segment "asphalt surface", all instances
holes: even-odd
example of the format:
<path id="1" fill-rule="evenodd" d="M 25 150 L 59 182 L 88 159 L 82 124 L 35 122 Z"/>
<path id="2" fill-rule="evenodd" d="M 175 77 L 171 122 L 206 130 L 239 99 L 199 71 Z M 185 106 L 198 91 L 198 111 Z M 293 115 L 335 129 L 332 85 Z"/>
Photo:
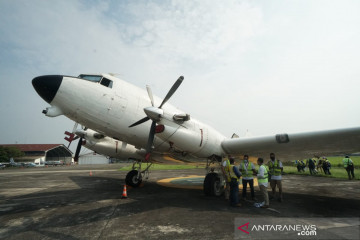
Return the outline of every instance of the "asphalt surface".
<path id="1" fill-rule="evenodd" d="M 181 170 L 170 170 L 152 171 L 149 179 L 139 188 L 133 189 L 127 188 L 128 199 L 121 199 L 123 191 L 124 181 L 127 172 L 118 171 L 120 164 L 113 165 L 56 167 L 24 169 L 12 169 L 0 171 L 0 239 L 166 239 L 234 239 L 234 218 L 246 218 L 261 217 L 276 218 L 323 217 L 327 218 L 336 217 L 360 217 L 360 181 L 353 181 L 305 176 L 286 175 L 283 180 L 284 196 L 284 202 L 270 201 L 271 209 L 265 209 L 255 208 L 252 201 L 242 201 L 242 207 L 233 209 L 223 197 L 218 198 L 204 196 L 203 191 L 199 189 L 172 188 L 159 185 L 157 181 L 166 178 L 186 177 L 190 175 L 205 175 L 204 169 Z M 257 186 L 256 195 L 260 198 Z"/>

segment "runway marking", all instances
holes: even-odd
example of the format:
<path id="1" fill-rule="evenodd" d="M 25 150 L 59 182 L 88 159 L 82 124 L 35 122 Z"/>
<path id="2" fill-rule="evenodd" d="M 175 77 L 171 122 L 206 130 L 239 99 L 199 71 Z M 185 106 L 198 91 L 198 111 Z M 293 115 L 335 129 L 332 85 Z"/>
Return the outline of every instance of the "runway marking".
<path id="1" fill-rule="evenodd" d="M 203 189 L 203 186 L 204 176 L 192 175 L 188 175 L 190 176 L 184 177 L 170 178 L 164 179 L 157 181 L 158 184 L 162 186 L 175 188 L 190 189 L 199 189 L 199 190 Z"/>
<path id="2" fill-rule="evenodd" d="M 170 161 L 178 163 L 182 163 L 183 165 L 184 162 L 180 160 L 177 160 L 173 158 L 168 156 L 164 156 L 163 159 L 167 161 Z"/>
<path id="3" fill-rule="evenodd" d="M 159 180 L 156 183 L 162 186 L 175 188 L 190 189 L 197 189 L 202 190 L 203 188 L 203 184 L 205 176 L 193 175 L 189 175 L 185 177 L 168 178 Z M 254 178 L 254 187 L 258 186 L 258 182 L 256 178 Z M 239 189 L 242 189 L 242 184 L 240 181 L 239 185 Z"/>

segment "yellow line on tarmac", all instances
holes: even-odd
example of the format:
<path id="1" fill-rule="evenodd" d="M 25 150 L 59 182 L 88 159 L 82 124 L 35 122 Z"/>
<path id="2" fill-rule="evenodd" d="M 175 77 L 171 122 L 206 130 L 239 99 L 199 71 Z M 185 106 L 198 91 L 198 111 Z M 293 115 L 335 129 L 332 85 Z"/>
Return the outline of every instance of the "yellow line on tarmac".
<path id="1" fill-rule="evenodd" d="M 168 178 L 160 180 L 157 181 L 157 185 L 158 184 L 165 187 L 179 188 L 186 189 L 203 189 L 203 181 L 205 176 L 193 175 L 189 175 L 185 177 Z M 181 182 L 181 180 L 185 180 L 189 179 L 196 179 L 201 180 L 201 185 L 200 183 L 195 185 L 193 184 L 187 184 L 187 181 Z M 258 184 L 257 178 L 254 178 L 254 187 L 259 185 Z M 239 187 L 241 189 L 242 189 L 242 185 L 240 182 Z"/>
<path id="2" fill-rule="evenodd" d="M 171 157 L 167 156 L 163 156 L 163 159 L 169 161 L 180 163 L 185 163 L 183 161 L 177 160 Z"/>
<path id="3" fill-rule="evenodd" d="M 157 181 L 158 184 L 162 186 L 175 188 L 190 189 L 203 189 L 202 183 L 201 185 L 188 185 L 172 183 L 172 181 L 176 180 L 189 179 L 194 178 L 198 178 L 203 180 L 204 178 L 204 176 L 192 175 L 188 175 L 190 176 L 184 177 L 170 178 L 164 179 Z"/>

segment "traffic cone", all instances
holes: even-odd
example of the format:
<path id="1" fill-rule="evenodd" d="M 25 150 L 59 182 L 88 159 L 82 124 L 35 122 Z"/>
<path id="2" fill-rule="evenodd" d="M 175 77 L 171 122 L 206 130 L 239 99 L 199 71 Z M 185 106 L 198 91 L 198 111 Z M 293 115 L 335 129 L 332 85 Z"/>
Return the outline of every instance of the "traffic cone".
<path id="1" fill-rule="evenodd" d="M 92 171 L 90 169 L 89 176 L 92 176 Z"/>
<path id="2" fill-rule="evenodd" d="M 125 199 L 127 198 L 127 193 L 126 184 L 125 183 L 123 190 L 122 197 L 120 198 Z"/>

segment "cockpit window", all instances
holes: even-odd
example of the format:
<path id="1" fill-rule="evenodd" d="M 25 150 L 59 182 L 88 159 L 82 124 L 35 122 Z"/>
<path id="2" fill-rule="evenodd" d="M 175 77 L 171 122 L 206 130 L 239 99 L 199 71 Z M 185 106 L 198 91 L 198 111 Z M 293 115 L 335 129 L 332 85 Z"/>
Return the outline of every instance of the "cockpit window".
<path id="1" fill-rule="evenodd" d="M 93 82 L 99 83 L 104 86 L 107 87 L 112 88 L 113 84 L 113 81 L 101 76 L 95 75 L 88 75 L 82 74 L 78 76 L 80 77 L 79 78 Z"/>
<path id="2" fill-rule="evenodd" d="M 80 76 L 79 74 L 79 78 L 87 80 L 94 82 L 100 82 L 100 81 L 102 78 L 102 76 L 90 75 L 85 75 L 81 74 Z"/>
<path id="3" fill-rule="evenodd" d="M 100 84 L 110 88 L 112 88 L 112 83 L 114 83 L 110 80 L 106 78 L 103 78 Z"/>

